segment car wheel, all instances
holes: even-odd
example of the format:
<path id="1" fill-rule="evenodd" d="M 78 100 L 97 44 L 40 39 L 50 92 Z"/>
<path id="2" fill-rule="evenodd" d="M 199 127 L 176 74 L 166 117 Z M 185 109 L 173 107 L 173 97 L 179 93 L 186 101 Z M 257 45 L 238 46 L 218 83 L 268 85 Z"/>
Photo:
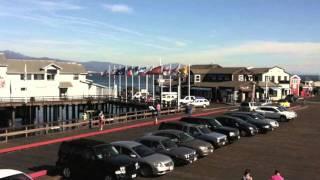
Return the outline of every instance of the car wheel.
<path id="1" fill-rule="evenodd" d="M 112 175 L 106 175 L 104 178 L 104 180 L 114 180 L 114 179 Z"/>
<path id="2" fill-rule="evenodd" d="M 65 179 L 70 179 L 71 177 L 71 169 L 68 167 L 64 167 L 62 170 L 62 174 Z"/>
<path id="3" fill-rule="evenodd" d="M 147 166 L 148 165 L 143 165 L 140 169 L 140 173 L 143 177 L 147 177 L 152 175 L 152 171 L 151 167 Z"/>
<path id="4" fill-rule="evenodd" d="M 247 136 L 247 132 L 243 130 L 241 130 L 240 133 L 240 135 L 244 137 L 245 136 Z"/>
<path id="5" fill-rule="evenodd" d="M 286 117 L 285 116 L 281 116 L 280 119 L 281 123 L 282 122 L 288 121 Z"/>

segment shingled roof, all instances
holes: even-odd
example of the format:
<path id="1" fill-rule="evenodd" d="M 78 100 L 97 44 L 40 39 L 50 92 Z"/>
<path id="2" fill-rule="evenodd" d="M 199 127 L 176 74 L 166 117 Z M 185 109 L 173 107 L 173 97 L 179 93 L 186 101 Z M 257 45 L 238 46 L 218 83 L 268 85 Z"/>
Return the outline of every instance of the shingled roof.
<path id="1" fill-rule="evenodd" d="M 251 71 L 255 74 L 262 74 L 268 72 L 270 68 L 251 68 L 250 71 Z"/>
<path id="2" fill-rule="evenodd" d="M 53 66 L 57 67 L 60 71 L 61 74 L 86 74 L 87 72 L 83 65 L 79 64 L 80 63 L 68 62 L 63 62 L 48 60 L 26 60 L 10 59 L 4 62 L 6 63 L 4 64 L 8 65 L 8 69 L 7 73 L 24 73 L 25 71 L 25 65 L 28 73 L 35 73 L 42 74 L 44 73 L 43 68 L 47 66 Z"/>

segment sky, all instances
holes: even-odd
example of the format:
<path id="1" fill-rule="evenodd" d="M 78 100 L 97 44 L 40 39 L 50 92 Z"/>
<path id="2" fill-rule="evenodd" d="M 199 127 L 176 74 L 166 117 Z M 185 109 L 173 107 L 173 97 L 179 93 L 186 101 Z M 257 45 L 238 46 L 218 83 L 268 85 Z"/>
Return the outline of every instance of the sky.
<path id="1" fill-rule="evenodd" d="M 291 72 L 295 72 L 319 74 L 320 64 L 320 0 L 314 0 L 159 0 L 21 0 L 0 0 L 0 50 L 12 50 L 29 56 L 54 58 L 79 61 L 105 61 L 133 65 L 155 65 L 161 63 L 208 64 L 215 63 L 225 66 L 268 67 L 281 66 Z"/>

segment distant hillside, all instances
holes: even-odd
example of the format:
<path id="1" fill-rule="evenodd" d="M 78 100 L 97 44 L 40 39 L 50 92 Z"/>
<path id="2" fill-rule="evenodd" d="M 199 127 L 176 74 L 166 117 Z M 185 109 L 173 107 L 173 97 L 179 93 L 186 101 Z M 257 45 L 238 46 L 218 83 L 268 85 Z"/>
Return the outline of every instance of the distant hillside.
<path id="1" fill-rule="evenodd" d="M 112 68 L 115 64 L 117 66 L 120 64 L 116 64 L 108 62 L 98 61 L 97 61 L 77 62 L 79 61 L 76 62 L 79 63 L 85 66 L 86 70 L 92 72 L 102 72 L 106 70 L 108 70 L 109 64 Z M 35 57 L 27 56 L 23 54 L 16 52 L 8 50 L 3 50 L 5 51 L 0 51 L 0 53 L 4 53 L 7 59 L 15 59 L 34 60 L 53 60 L 66 62 L 70 62 L 70 60 L 65 60 L 57 59 L 46 57 Z M 74 62 L 73 60 L 72 62 Z"/>

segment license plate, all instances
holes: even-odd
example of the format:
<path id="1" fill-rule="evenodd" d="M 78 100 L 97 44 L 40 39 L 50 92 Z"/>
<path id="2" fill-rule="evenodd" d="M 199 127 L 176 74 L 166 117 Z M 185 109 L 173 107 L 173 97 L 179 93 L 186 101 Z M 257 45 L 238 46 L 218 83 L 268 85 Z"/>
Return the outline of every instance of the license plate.
<path id="1" fill-rule="evenodd" d="M 194 161 L 197 161 L 197 157 L 196 158 L 195 156 Z"/>
<path id="2" fill-rule="evenodd" d="M 222 142 L 222 145 L 225 145 L 225 142 Z"/>
<path id="3" fill-rule="evenodd" d="M 211 149 L 210 151 L 212 154 L 213 150 L 213 149 Z"/>
<path id="4" fill-rule="evenodd" d="M 173 166 L 169 167 L 170 172 L 172 169 L 173 171 Z"/>
<path id="5" fill-rule="evenodd" d="M 134 174 L 130 177 L 135 178 L 137 177 L 137 174 Z"/>
<path id="6" fill-rule="evenodd" d="M 239 139 L 240 139 L 240 136 L 236 137 Z"/>

